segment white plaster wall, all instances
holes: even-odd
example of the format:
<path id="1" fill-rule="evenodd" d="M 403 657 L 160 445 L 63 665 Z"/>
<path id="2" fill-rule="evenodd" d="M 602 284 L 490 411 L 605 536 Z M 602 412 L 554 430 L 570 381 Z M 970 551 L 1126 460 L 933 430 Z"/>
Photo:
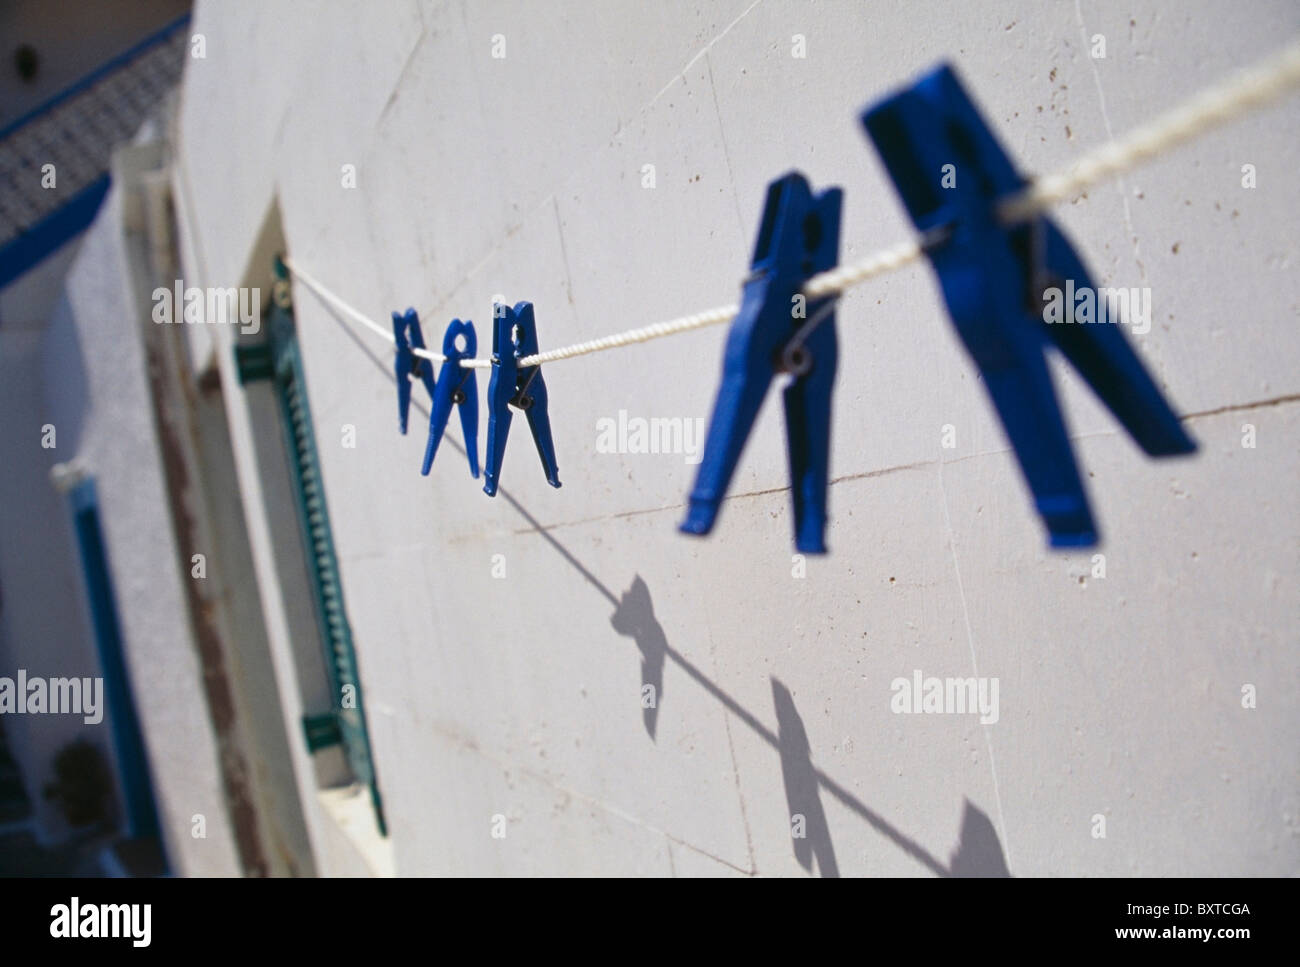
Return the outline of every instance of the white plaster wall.
<path id="1" fill-rule="evenodd" d="M 1157 319 L 1138 347 L 1203 448 L 1192 461 L 1148 462 L 1068 369 L 1055 372 L 1106 542 L 1107 577 L 1093 579 L 1090 553 L 1050 554 L 1001 430 L 953 333 L 930 271 L 917 265 L 849 293 L 839 308 L 841 363 L 834 413 L 830 553 L 793 579 L 782 417 L 770 402 L 757 425 L 713 537 L 696 541 L 675 532 L 695 471 L 679 456 L 596 454 L 596 419 L 615 416 L 708 417 L 725 333 L 716 329 L 545 368 L 563 489 L 546 486 L 522 420 L 515 421 L 498 499 L 485 498 L 453 448 L 422 479 L 422 413 L 408 439 L 396 434 L 390 351 L 366 334 L 354 337 L 304 288 L 295 297 L 326 487 L 399 873 L 801 874 L 807 868 L 851 874 L 1289 874 L 1300 868 L 1297 723 L 1300 371 L 1294 234 L 1299 154 L 1294 97 L 1083 197 L 1056 214 L 1103 285 L 1151 286 Z M 1294 4 L 1108 2 L 854 3 L 316 3 L 199 3 L 208 56 L 187 65 L 178 150 L 204 285 L 238 285 L 268 210 L 278 200 L 292 257 L 374 319 L 414 303 L 433 345 L 451 316 L 474 318 L 486 354 L 492 294 L 534 301 L 543 349 L 733 301 L 746 268 L 766 182 L 793 167 L 846 191 L 841 258 L 847 261 L 908 236 L 906 215 L 855 117 L 864 105 L 944 58 L 952 60 L 1025 170 L 1051 171 L 1275 47 L 1300 27 Z M 891 714 L 889 682 L 913 671 L 999 678 L 1000 720 Z M 643 652 L 664 665 L 655 736 L 649 736 L 639 703 Z M 811 816 L 814 862 L 789 835 L 793 811 Z M 1241 188 L 1241 164 L 1257 165 L 1259 188 Z M 1106 60 L 1086 54 L 1094 33 L 1107 36 Z M 1258 686 L 1258 709 L 1241 708 L 1242 684 Z M 807 59 L 790 57 L 792 34 L 807 36 Z M 957 427 L 956 450 L 939 447 L 943 424 Z M 356 165 L 357 188 L 341 188 L 341 165 Z M 357 427 L 357 449 L 340 446 L 342 424 Z M 640 187 L 645 163 L 657 165 L 657 188 Z M 1241 447 L 1242 424 L 1257 427 L 1258 447 Z M 493 34 L 506 36 L 506 59 L 490 57 Z M 509 820 L 504 840 L 489 835 L 496 814 Z M 491 577 L 495 554 L 505 555 L 507 579 Z"/>

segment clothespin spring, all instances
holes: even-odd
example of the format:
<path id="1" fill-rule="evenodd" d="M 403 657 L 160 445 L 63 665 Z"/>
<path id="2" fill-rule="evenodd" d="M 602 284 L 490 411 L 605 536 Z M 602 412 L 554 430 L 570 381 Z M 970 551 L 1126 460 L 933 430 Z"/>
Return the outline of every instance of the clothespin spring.
<path id="1" fill-rule="evenodd" d="M 813 356 L 802 345 L 817 327 L 822 322 L 833 313 L 840 298 L 840 293 L 827 298 L 824 304 L 811 316 L 804 323 L 782 350 L 778 367 L 780 371 L 796 376 L 804 375 L 812 368 Z"/>
<path id="2" fill-rule="evenodd" d="M 540 366 L 533 366 L 523 387 L 518 390 L 516 394 L 510 401 L 511 405 L 515 406 L 522 411 L 527 411 L 532 405 L 534 401 L 532 397 L 526 395 L 529 388 L 534 379 L 540 370 Z"/>

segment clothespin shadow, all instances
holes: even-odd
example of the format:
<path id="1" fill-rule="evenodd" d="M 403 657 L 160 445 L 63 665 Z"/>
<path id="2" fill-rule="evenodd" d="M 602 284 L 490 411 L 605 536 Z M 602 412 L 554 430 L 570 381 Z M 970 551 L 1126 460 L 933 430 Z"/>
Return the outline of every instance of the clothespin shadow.
<path id="1" fill-rule="evenodd" d="M 805 728 L 788 688 L 775 678 L 770 678 L 778 726 L 778 747 L 787 802 L 793 847 L 796 859 L 806 871 L 811 872 L 814 859 L 819 873 L 823 878 L 836 878 L 839 874 L 825 812 L 820 799 L 818 777 L 811 760 L 811 751 Z"/>
<path id="2" fill-rule="evenodd" d="M 435 393 L 432 361 L 415 355 L 413 349 L 426 349 L 417 313 L 413 308 L 409 308 L 403 313 L 392 312 L 392 320 L 395 343 L 394 371 L 396 378 L 398 398 L 399 429 L 404 436 L 407 431 L 411 394 L 411 382 L 413 378 L 421 379 L 432 399 Z"/>
<path id="3" fill-rule="evenodd" d="M 642 656 L 643 682 L 662 679 L 665 658 L 723 707 L 737 721 L 780 755 L 790 812 L 803 814 L 809 848 L 806 853 L 796 842 L 796 857 L 810 872 L 812 859 L 823 876 L 838 870 L 819 796 L 824 793 L 864 821 L 870 828 L 926 870 L 939 877 L 959 875 L 1009 876 L 996 830 L 986 816 L 968 802 L 960 840 L 952 862 L 961 862 L 965 875 L 943 863 L 812 762 L 809 740 L 789 691 L 779 682 L 772 682 L 779 726 L 775 732 L 670 644 L 654 609 L 651 591 L 638 574 L 620 599 L 546 529 L 506 493 L 514 506 L 544 540 L 616 609 L 610 620 L 619 633 L 633 637 Z M 818 801 L 810 806 L 809 797 Z"/>
<path id="4" fill-rule="evenodd" d="M 664 630 L 655 617 L 648 587 L 640 575 L 636 575 L 629 590 L 624 592 L 610 621 L 611 626 L 622 635 L 632 637 L 641 655 L 641 691 L 643 722 L 650 740 L 655 740 L 659 705 L 663 698 L 663 674 L 668 645 Z"/>
<path id="5" fill-rule="evenodd" d="M 459 409 L 465 449 L 472 477 L 479 478 L 477 442 L 478 416 L 477 383 L 474 369 L 461 366 L 461 359 L 475 359 L 477 348 L 476 334 L 472 322 L 455 319 L 449 324 L 444 336 L 442 353 L 445 358 L 440 371 L 431 409 L 427 444 L 421 471 L 423 475 L 428 475 L 454 405 Z"/>
<path id="6" fill-rule="evenodd" d="M 1093 323 L 1082 321 L 1070 305 L 1064 322 L 1048 322 L 1043 308 L 1051 288 L 1096 291 L 1073 246 L 1049 218 L 1040 215 L 1020 224 L 1003 224 L 997 204 L 1021 190 L 1026 184 L 950 68 L 945 65 L 863 113 L 862 119 L 916 227 L 927 236 L 926 248 L 960 338 L 978 368 L 1055 548 L 1096 545 L 1098 536 L 1045 358 L 1046 345 L 1055 344 L 1149 456 L 1190 454 L 1196 447 L 1104 305 Z"/>
<path id="7" fill-rule="evenodd" d="M 833 296 L 808 302 L 799 291 L 810 275 L 835 267 L 838 257 L 842 190 L 833 187 L 814 196 L 805 178 L 795 171 L 770 183 L 748 279 L 743 284 L 741 305 L 728 333 L 721 381 L 682 532 L 701 536 L 711 531 L 746 442 L 773 378 L 780 372 L 791 377 L 783 392 L 796 547 L 803 553 L 824 553 L 832 392 L 838 359 Z"/>
<path id="8" fill-rule="evenodd" d="M 962 823 L 958 844 L 949 861 L 949 876 L 956 877 L 1006 878 L 1011 876 L 996 830 L 990 818 L 968 800 L 965 800 Z"/>
<path id="9" fill-rule="evenodd" d="M 507 440 L 512 419 L 511 406 L 516 407 L 525 413 L 548 483 L 557 489 L 560 485 L 548 413 L 548 397 L 540 365 L 521 367 L 518 360 L 539 353 L 533 305 L 522 300 L 512 308 L 494 304 L 492 372 L 488 394 L 489 417 L 484 492 L 491 496 L 496 495 Z"/>

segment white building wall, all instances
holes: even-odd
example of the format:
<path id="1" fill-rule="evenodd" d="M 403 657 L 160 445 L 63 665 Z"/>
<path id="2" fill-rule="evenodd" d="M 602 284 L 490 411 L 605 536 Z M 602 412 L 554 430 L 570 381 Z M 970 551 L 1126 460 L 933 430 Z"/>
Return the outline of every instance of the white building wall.
<path id="1" fill-rule="evenodd" d="M 1156 321 L 1136 344 L 1202 447 L 1193 460 L 1148 462 L 1067 368 L 1054 369 L 1105 541 L 1106 577 L 1094 578 L 1092 553 L 1051 554 L 975 370 L 960 349 L 930 271 L 917 265 L 849 293 L 838 310 L 841 362 L 835 399 L 829 554 L 793 579 L 782 416 L 770 402 L 755 429 L 714 536 L 696 541 L 675 532 L 695 470 L 680 456 L 597 454 L 599 417 L 707 417 L 718 382 L 722 328 L 544 368 L 563 489 L 546 486 L 523 421 L 515 420 L 499 497 L 487 499 L 453 447 L 423 479 L 421 389 L 409 438 L 397 435 L 387 344 L 350 331 L 301 285 L 294 296 L 328 498 L 398 873 L 796 874 L 809 867 L 846 874 L 1290 874 L 1300 865 L 1296 669 L 1300 353 L 1293 217 L 1300 150 L 1292 98 L 1062 207 L 1056 214 L 1102 285 L 1150 286 Z M 860 108 L 944 58 L 953 60 L 1012 154 L 1027 171 L 1053 171 L 1278 45 L 1300 25 L 1293 3 L 1104 3 L 598 3 L 199 3 L 207 56 L 187 66 L 178 149 L 189 284 L 230 286 L 249 280 L 260 232 L 277 204 L 292 258 L 376 320 L 414 303 L 433 347 L 453 315 L 476 321 L 480 356 L 490 352 L 490 297 L 534 301 L 543 350 L 734 300 L 746 268 L 766 183 L 793 167 L 846 191 L 841 258 L 848 261 L 909 236 L 904 210 L 856 119 Z M 923 673 L 999 679 L 1000 720 L 891 714 L 891 680 Z M 247 414 L 231 414 L 247 498 L 254 461 Z M 640 689 L 663 666 L 654 736 L 642 715 Z M 318 854 L 335 833 L 315 802 L 308 823 Z M 265 537 L 249 519 L 260 579 L 271 583 Z M 225 331 L 214 334 L 228 394 L 236 388 Z M 809 818 L 808 849 L 790 839 L 790 813 Z M 283 671 L 289 646 L 282 625 L 269 632 Z M 1088 57 L 1093 34 L 1107 38 L 1106 59 Z M 1244 163 L 1257 165 L 1258 188 L 1241 187 Z M 1258 708 L 1242 708 L 1242 685 L 1258 688 Z M 792 35 L 806 37 L 807 58 L 791 57 Z M 342 187 L 342 165 L 356 165 L 356 188 Z M 956 449 L 940 447 L 944 425 L 956 427 Z M 643 165 L 656 165 L 656 188 L 642 188 Z M 356 449 L 341 446 L 343 425 L 356 426 Z M 322 855 L 323 874 L 355 868 Z M 1243 424 L 1255 426 L 1257 447 L 1242 447 Z"/>

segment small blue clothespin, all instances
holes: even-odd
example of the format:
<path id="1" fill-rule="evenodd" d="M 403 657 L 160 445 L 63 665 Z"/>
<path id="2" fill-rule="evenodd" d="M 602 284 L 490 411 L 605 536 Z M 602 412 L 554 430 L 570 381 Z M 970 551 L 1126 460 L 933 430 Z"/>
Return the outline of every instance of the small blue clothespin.
<path id="1" fill-rule="evenodd" d="M 460 366 L 461 359 L 474 359 L 477 348 L 476 335 L 472 322 L 454 319 L 448 327 L 444 336 L 442 352 L 445 358 L 439 374 L 430 417 L 428 439 L 421 473 L 428 475 L 450 415 L 453 404 L 459 407 L 466 452 L 472 476 L 478 478 L 477 432 L 478 424 L 477 389 L 475 369 Z M 464 349 L 458 347 L 457 340 L 462 335 L 464 339 Z"/>
<path id="2" fill-rule="evenodd" d="M 561 486 L 547 410 L 548 402 L 546 387 L 539 366 L 519 367 L 519 360 L 539 353 L 533 305 L 523 300 L 513 307 L 494 305 L 492 372 L 488 394 L 489 417 L 484 492 L 495 497 L 512 417 L 509 407 L 514 406 L 525 412 L 548 483 L 557 488 Z"/>
<path id="3" fill-rule="evenodd" d="M 431 397 L 436 393 L 431 360 L 414 355 L 413 349 L 426 349 L 416 311 L 410 307 L 403 313 L 392 312 L 392 319 L 396 349 L 394 365 L 398 395 L 399 426 L 401 434 L 406 435 L 411 395 L 411 377 L 417 377 L 422 380 Z"/>
<path id="4" fill-rule="evenodd" d="M 835 296 L 807 302 L 799 291 L 810 276 L 836 266 L 843 192 L 834 187 L 814 196 L 805 177 L 793 171 L 769 185 L 750 276 L 743 285 L 741 306 L 728 334 L 723 365 L 723 376 L 712 415 L 704 452 L 681 531 L 702 536 L 712 529 L 738 460 L 770 384 L 778 372 L 793 376 L 784 391 L 788 452 L 794 510 L 795 545 L 800 552 L 824 553 L 831 396 L 837 364 L 837 340 L 834 316 Z"/>
<path id="5" fill-rule="evenodd" d="M 1196 447 L 1099 298 L 1095 322 L 1079 320 L 1072 304 L 1064 322 L 1047 322 L 1044 309 L 1052 289 L 1097 292 L 1067 237 L 1044 215 L 1014 226 L 1001 222 L 996 204 L 1027 184 L 980 115 L 951 68 L 945 65 L 863 113 L 862 119 L 916 227 L 927 234 L 927 250 L 959 334 L 980 372 L 1049 532 L 1052 547 L 1092 546 L 1098 537 L 1046 363 L 1044 347 L 1055 343 L 1149 456 L 1193 453 Z"/>

